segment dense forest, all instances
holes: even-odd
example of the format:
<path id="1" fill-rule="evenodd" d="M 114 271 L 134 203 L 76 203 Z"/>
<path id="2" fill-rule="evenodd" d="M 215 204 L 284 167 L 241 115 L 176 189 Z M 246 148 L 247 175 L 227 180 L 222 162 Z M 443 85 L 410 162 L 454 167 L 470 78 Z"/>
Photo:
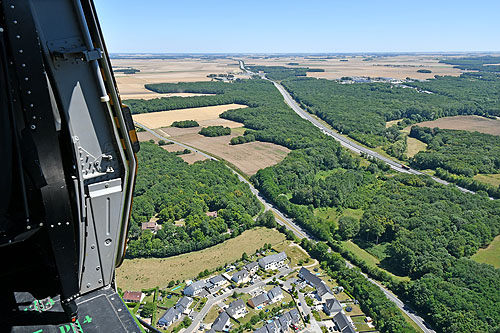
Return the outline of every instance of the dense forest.
<path id="1" fill-rule="evenodd" d="M 143 142 L 138 156 L 139 160 L 138 176 L 134 194 L 134 202 L 129 236 L 131 237 L 127 252 L 128 258 L 141 257 L 165 257 L 201 249 L 221 242 L 240 233 L 256 224 L 253 218 L 262 210 L 259 203 L 246 184 L 242 183 L 221 161 L 203 161 L 189 165 L 180 158 L 156 145 L 148 142 Z M 141 223 L 149 221 L 155 215 L 162 228 L 155 234 L 148 230 L 141 232 Z M 208 211 L 217 213 L 217 217 L 207 216 Z"/>
<path id="2" fill-rule="evenodd" d="M 301 118 L 285 105 L 282 97 L 270 82 L 258 79 L 226 84 L 222 93 L 218 82 L 211 91 L 207 83 L 163 84 L 154 87 L 161 92 L 175 92 L 181 90 L 192 92 L 208 91 L 238 97 L 242 103 L 251 107 L 223 112 L 222 117 L 244 123 L 257 140 L 277 143 L 293 150 L 277 165 L 260 170 L 252 178 L 255 186 L 279 208 L 319 238 L 333 244 L 348 236 L 371 253 L 376 253 L 387 267 L 396 273 L 411 276 L 411 283 L 391 284 L 394 290 L 405 296 L 419 311 L 429 317 L 436 330 L 444 332 L 460 332 L 464 331 L 491 332 L 500 329 L 500 292 L 491 288 L 500 284 L 499 271 L 490 266 L 476 263 L 467 258 L 481 246 L 489 243 L 500 231 L 500 203 L 482 194 L 474 195 L 462 193 L 451 186 L 445 187 L 426 177 L 392 174 L 382 163 L 373 161 L 360 164 L 360 159 L 353 156 L 332 139 L 324 135 L 307 121 Z M 316 208 L 334 208 L 339 214 L 348 209 L 360 210 L 359 229 L 339 233 L 335 222 L 319 217 L 315 212 Z M 338 277 L 365 298 L 372 291 L 365 286 L 366 280 L 347 274 Z M 382 301 L 374 291 L 373 300 L 367 300 L 367 307 Z M 398 316 L 396 328 L 388 328 L 386 332 L 402 332 Z M 423 95 L 412 89 L 404 89 L 404 93 Z M 302 80 L 312 84 L 322 80 Z M 439 99 L 447 97 L 425 94 Z M 477 315 L 471 316 L 471 311 L 477 311 Z M 417 111 L 415 117 L 422 117 Z M 370 95 L 370 90 L 362 92 Z M 395 103 L 403 103 L 396 99 Z"/>
<path id="3" fill-rule="evenodd" d="M 386 151 L 394 150 L 394 155 L 400 155 L 403 146 L 402 139 L 397 133 L 401 126 L 387 129 L 386 122 L 391 120 L 406 119 L 401 125 L 406 125 L 417 122 L 455 115 L 480 115 L 485 116 L 500 115 L 500 76 L 490 74 L 486 76 L 477 76 L 470 74 L 465 74 L 460 77 L 442 77 L 424 82 L 405 83 L 418 89 L 411 89 L 386 83 L 341 84 L 335 81 L 307 78 L 290 78 L 282 82 L 293 97 L 297 100 L 310 112 L 317 115 L 337 130 L 366 145 L 372 147 L 383 146 Z"/>
<path id="4" fill-rule="evenodd" d="M 450 130 L 444 129 L 413 126 L 410 133 L 410 137 L 413 137 L 428 144 L 426 151 L 422 151 L 416 154 L 412 160 L 412 166 L 422 169 L 432 169 L 441 168 L 458 175 L 462 175 L 471 177 L 479 173 L 500 173 L 500 136 L 459 130 Z"/>
<path id="5" fill-rule="evenodd" d="M 482 57 L 476 57 L 454 58 L 441 60 L 440 62 L 452 65 L 457 68 L 464 70 L 468 70 L 484 72 L 495 72 L 498 74 L 500 71 L 500 57 L 496 56 L 484 56 Z"/>

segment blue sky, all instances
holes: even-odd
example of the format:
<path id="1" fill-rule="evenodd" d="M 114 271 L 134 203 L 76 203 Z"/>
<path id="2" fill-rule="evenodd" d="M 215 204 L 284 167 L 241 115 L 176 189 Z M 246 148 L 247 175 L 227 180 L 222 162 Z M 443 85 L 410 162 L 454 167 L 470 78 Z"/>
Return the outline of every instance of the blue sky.
<path id="1" fill-rule="evenodd" d="M 341 1 L 293 0 L 241 1 L 211 0 L 94 0 L 109 52 L 200 53 L 300 53 L 355 52 L 427 52 L 450 51 L 500 51 L 500 0 L 451 1 L 403 0 L 345 0 Z"/>

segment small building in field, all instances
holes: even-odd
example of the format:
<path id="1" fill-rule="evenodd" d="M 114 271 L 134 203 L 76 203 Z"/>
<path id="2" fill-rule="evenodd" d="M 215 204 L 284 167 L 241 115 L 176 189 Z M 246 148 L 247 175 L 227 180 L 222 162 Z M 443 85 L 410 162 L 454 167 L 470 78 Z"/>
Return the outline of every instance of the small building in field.
<path id="1" fill-rule="evenodd" d="M 127 303 L 138 303 L 142 302 L 145 296 L 145 294 L 141 292 L 127 291 L 125 291 L 123 295 L 123 301 Z"/>
<path id="2" fill-rule="evenodd" d="M 279 253 L 267 256 L 258 260 L 259 265 L 262 269 L 267 270 L 276 270 L 280 268 L 285 266 L 285 262 L 287 258 L 286 254 L 285 252 L 281 252 Z"/>

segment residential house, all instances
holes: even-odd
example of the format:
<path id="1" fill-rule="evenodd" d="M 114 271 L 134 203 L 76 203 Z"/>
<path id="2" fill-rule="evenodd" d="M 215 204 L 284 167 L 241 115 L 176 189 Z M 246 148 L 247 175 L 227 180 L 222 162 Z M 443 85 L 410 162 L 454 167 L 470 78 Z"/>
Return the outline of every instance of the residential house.
<path id="1" fill-rule="evenodd" d="M 302 279 L 307 283 L 316 289 L 317 295 L 320 300 L 324 302 L 328 299 L 334 298 L 333 293 L 329 286 L 321 279 L 317 276 L 312 273 L 306 268 L 302 267 L 299 271 L 298 276 Z"/>
<path id="2" fill-rule="evenodd" d="M 168 327 L 173 323 L 178 320 L 179 320 L 182 314 L 182 311 L 173 307 L 168 309 L 160 319 L 158 322 L 158 326 L 167 328 Z"/>
<path id="3" fill-rule="evenodd" d="M 231 324 L 229 315 L 224 311 L 225 312 L 220 313 L 212 325 L 212 329 L 217 332 L 224 332 L 224 331 L 228 332 L 231 328 L 232 324 Z"/>
<path id="4" fill-rule="evenodd" d="M 245 269 L 249 272 L 250 276 L 254 275 L 258 270 L 259 268 L 259 264 L 256 262 L 252 262 L 246 265 L 245 264 Z"/>
<path id="5" fill-rule="evenodd" d="M 188 310 L 190 305 L 192 304 L 194 300 L 192 298 L 185 296 L 184 296 L 180 299 L 179 299 L 175 306 L 178 309 L 183 313 L 188 314 Z"/>
<path id="6" fill-rule="evenodd" d="M 227 281 L 222 275 L 218 275 L 213 277 L 208 280 L 205 287 L 210 294 L 216 293 L 219 289 L 220 290 L 223 285 L 227 283 Z"/>
<path id="7" fill-rule="evenodd" d="M 138 303 L 142 302 L 145 296 L 145 294 L 141 292 L 127 291 L 125 291 L 123 295 L 123 301 L 127 303 Z"/>
<path id="8" fill-rule="evenodd" d="M 333 299 L 327 299 L 324 305 L 324 310 L 326 314 L 330 316 L 334 315 L 339 312 L 342 311 L 342 307 L 339 301 L 338 300 L 333 298 Z"/>
<path id="9" fill-rule="evenodd" d="M 281 301 L 284 297 L 283 293 L 280 287 L 278 286 L 277 286 L 273 288 L 267 293 L 269 299 L 269 303 L 275 303 Z"/>
<path id="10" fill-rule="evenodd" d="M 349 320 L 347 316 L 341 311 L 342 312 L 338 312 L 333 318 L 333 321 L 335 324 L 338 331 L 344 332 L 349 332 L 349 327 L 350 325 L 352 329 L 352 325 Z"/>
<path id="11" fill-rule="evenodd" d="M 285 266 L 285 262 L 287 258 L 285 252 L 280 252 L 280 253 L 267 256 L 258 260 L 259 265 L 262 269 L 267 270 L 275 270 Z"/>
<path id="12" fill-rule="evenodd" d="M 345 333 L 356 333 L 356 330 L 350 325 L 347 326 L 340 332 Z"/>
<path id="13" fill-rule="evenodd" d="M 269 304 L 269 300 L 268 293 L 263 293 L 250 299 L 248 302 L 251 307 L 257 309 L 261 309 L 267 305 Z"/>
<path id="14" fill-rule="evenodd" d="M 149 230 L 153 232 L 154 233 L 156 233 L 161 227 L 162 226 L 158 225 L 156 221 L 152 221 L 148 222 L 143 222 L 141 226 L 141 230 Z"/>
<path id="15" fill-rule="evenodd" d="M 215 286 L 221 287 L 228 282 L 227 281 L 222 275 L 218 275 L 209 279 L 209 282 Z"/>
<path id="16" fill-rule="evenodd" d="M 272 333 L 279 332 L 286 333 L 290 331 L 290 327 L 298 328 L 301 319 L 297 309 L 292 309 L 292 310 L 282 315 L 272 322 L 267 324 L 264 326 L 254 331 L 254 333 Z"/>
<path id="17" fill-rule="evenodd" d="M 197 281 L 192 283 L 183 290 L 184 295 L 192 296 L 196 296 L 201 293 L 202 293 L 206 285 L 206 282 L 204 281 Z"/>
<path id="18" fill-rule="evenodd" d="M 242 299 L 238 299 L 238 300 L 231 302 L 226 310 L 227 314 L 233 319 L 237 319 L 246 315 L 248 312 L 245 305 L 244 301 Z"/>
<path id="19" fill-rule="evenodd" d="M 251 279 L 247 270 L 244 269 L 240 271 L 235 273 L 232 277 L 232 281 L 233 281 L 238 284 L 247 282 Z"/>

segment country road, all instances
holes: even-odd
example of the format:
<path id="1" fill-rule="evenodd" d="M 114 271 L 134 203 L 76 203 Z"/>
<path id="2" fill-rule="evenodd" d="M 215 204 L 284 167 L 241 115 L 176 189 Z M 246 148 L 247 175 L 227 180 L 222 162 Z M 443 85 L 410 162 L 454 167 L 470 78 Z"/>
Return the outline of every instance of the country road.
<path id="1" fill-rule="evenodd" d="M 425 175 L 425 174 L 417 170 L 410 168 L 403 168 L 401 164 L 370 149 L 362 146 L 359 144 L 343 136 L 337 132 L 332 130 L 323 124 L 306 111 L 302 109 L 299 105 L 282 85 L 272 80 L 268 79 L 265 75 L 261 75 L 262 78 L 272 82 L 284 98 L 287 105 L 302 118 L 310 122 L 325 134 L 335 139 L 344 147 L 358 154 L 362 153 L 382 161 L 389 165 L 393 169 L 399 172 L 417 175 Z M 433 180 L 444 185 L 449 185 L 450 183 L 439 178 L 431 176 Z M 239 60 L 240 68 L 250 74 L 256 74 L 246 69 L 242 60 Z M 474 194 L 475 192 L 466 189 L 458 186 L 455 186 L 461 191 L 465 193 L 470 193 Z"/>
<path id="2" fill-rule="evenodd" d="M 250 190 L 255 194 L 258 199 L 264 206 L 266 210 L 271 210 L 278 216 L 277 223 L 283 225 L 293 232 L 299 239 L 305 238 L 312 241 L 316 241 L 316 238 L 300 227 L 291 219 L 287 217 L 269 201 L 246 179 L 232 168 L 226 165 L 232 172 L 236 174 L 241 181 L 249 185 Z M 366 274 L 362 273 L 370 282 L 378 286 L 391 301 L 395 303 L 398 308 L 411 318 L 425 333 L 435 333 L 435 331 L 428 329 L 424 322 L 423 318 L 418 316 L 391 292 L 377 282 L 369 278 Z M 218 159 L 195 148 L 171 139 L 164 137 L 146 126 L 135 121 L 135 125 L 142 128 L 159 139 L 175 143 L 184 148 L 186 148 L 196 152 L 211 160 L 218 160 Z M 356 267 L 350 263 L 351 262 L 346 261 L 346 266 L 350 268 Z"/>

